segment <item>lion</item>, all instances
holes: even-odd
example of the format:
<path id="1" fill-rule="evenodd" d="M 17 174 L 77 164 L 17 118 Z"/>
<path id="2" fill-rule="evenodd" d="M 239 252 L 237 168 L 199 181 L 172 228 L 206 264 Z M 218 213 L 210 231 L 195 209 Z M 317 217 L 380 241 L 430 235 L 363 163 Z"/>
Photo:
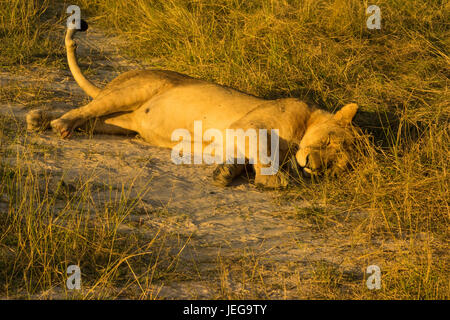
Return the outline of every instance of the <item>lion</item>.
<path id="1" fill-rule="evenodd" d="M 201 120 L 204 130 L 213 129 L 224 131 L 231 128 L 279 130 L 279 159 L 294 159 L 305 176 L 319 175 L 328 172 L 336 175 L 344 171 L 348 166 L 351 156 L 352 145 L 355 138 L 351 123 L 359 107 L 353 103 L 347 104 L 334 114 L 325 111 L 294 98 L 287 98 L 268 100 L 244 93 L 240 91 L 171 71 L 163 70 L 140 70 L 123 73 L 101 89 L 84 77 L 77 62 L 76 53 L 76 44 L 73 38 L 77 31 L 87 31 L 87 23 L 82 21 L 80 30 L 67 29 L 65 43 L 69 68 L 77 83 L 93 100 L 86 105 L 69 111 L 60 116 L 55 116 L 40 110 L 31 111 L 27 116 L 27 128 L 31 131 L 39 129 L 52 129 L 63 138 L 69 138 L 74 130 L 87 124 L 91 119 L 95 119 L 93 132 L 112 134 L 138 134 L 151 145 L 168 148 L 172 148 L 175 143 L 171 138 L 174 130 L 185 127 L 192 135 L 194 121 Z M 213 180 L 220 185 L 227 186 L 237 177 L 243 173 L 248 163 L 224 163 L 216 166 L 213 173 Z M 258 162 L 251 165 L 255 174 L 254 183 L 270 188 L 285 187 L 289 181 L 286 174 L 281 170 L 271 176 L 260 173 L 266 165 Z M 258 146 L 270 150 L 270 138 L 267 146 Z"/>

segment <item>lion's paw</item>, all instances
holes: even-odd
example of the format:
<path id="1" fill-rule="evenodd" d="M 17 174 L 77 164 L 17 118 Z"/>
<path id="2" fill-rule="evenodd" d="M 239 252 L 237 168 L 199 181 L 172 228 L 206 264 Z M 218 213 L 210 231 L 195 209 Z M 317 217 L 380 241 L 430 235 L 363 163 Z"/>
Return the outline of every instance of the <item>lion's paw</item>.
<path id="1" fill-rule="evenodd" d="M 213 180 L 215 184 L 222 186 L 226 186 L 230 185 L 234 178 L 238 176 L 242 171 L 244 167 L 244 165 L 238 164 L 221 164 L 217 166 L 213 172 Z"/>
<path id="2" fill-rule="evenodd" d="M 213 180 L 215 184 L 222 186 L 227 186 L 232 182 L 233 178 L 232 172 L 231 171 L 229 167 L 224 165 L 218 165 L 213 172 Z"/>
<path id="3" fill-rule="evenodd" d="M 50 128 L 50 121 L 52 120 L 52 116 L 48 113 L 42 110 L 32 110 L 26 115 L 27 130 L 33 132 L 35 131 L 46 130 Z"/>
<path id="4" fill-rule="evenodd" d="M 54 132 L 60 135 L 63 139 L 68 138 L 71 136 L 73 127 L 72 125 L 72 121 L 70 121 L 60 118 L 59 118 L 50 122 L 51 127 Z"/>
<path id="5" fill-rule="evenodd" d="M 279 172 L 277 174 L 273 175 L 256 175 L 255 178 L 255 184 L 262 187 L 266 188 L 275 189 L 284 188 L 288 186 L 289 182 L 288 176 L 285 173 Z"/>

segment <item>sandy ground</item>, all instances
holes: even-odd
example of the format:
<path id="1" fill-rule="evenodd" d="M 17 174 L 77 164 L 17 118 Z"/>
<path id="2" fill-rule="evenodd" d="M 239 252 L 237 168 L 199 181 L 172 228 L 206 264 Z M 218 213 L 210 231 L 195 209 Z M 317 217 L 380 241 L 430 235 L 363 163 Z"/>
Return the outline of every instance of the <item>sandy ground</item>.
<path id="1" fill-rule="evenodd" d="M 36 156 L 28 162 L 38 170 L 49 172 L 56 176 L 63 176 L 67 184 L 74 183 L 79 176 L 89 177 L 93 183 L 129 188 L 133 183 L 133 193 L 149 188 L 130 220 L 135 219 L 139 224 L 124 224 L 123 228 L 159 229 L 190 239 L 180 255 L 180 268 L 197 275 L 188 280 L 161 284 L 160 298 L 214 298 L 220 287 L 227 287 L 234 292 L 240 291 L 240 282 L 230 274 L 219 281 L 217 275 L 218 261 L 233 261 L 244 256 L 257 260 L 261 270 L 267 270 L 261 276 L 266 286 L 270 290 L 265 296 L 276 298 L 306 298 L 314 296 L 312 285 L 301 287 L 301 277 L 310 278 L 311 267 L 316 262 L 332 264 L 353 275 L 358 286 L 362 286 L 364 265 L 359 257 L 363 257 L 375 247 L 381 248 L 384 244 L 374 242 L 370 245 L 355 232 L 362 220 L 367 218 L 367 214 L 360 212 L 348 212 L 344 209 L 336 208 L 327 209 L 343 212 L 337 219 L 328 223 L 325 229 L 320 230 L 309 221 L 296 218 L 296 212 L 312 205 L 304 201 L 284 199 L 282 192 L 260 190 L 243 179 L 228 188 L 213 186 L 211 177 L 214 166 L 204 165 L 175 165 L 170 160 L 170 150 L 150 146 L 137 137 L 129 137 L 77 134 L 69 140 L 61 140 L 51 132 L 28 135 L 28 141 L 52 152 Z M 79 105 L 88 100 L 71 76 L 69 71 L 36 67 L 34 71 L 22 74 L 0 73 L 1 86 L 39 87 L 65 99 L 50 99 L 39 108 L 63 111 Z M 141 63 L 128 61 L 109 45 L 115 40 L 106 40 L 100 32 L 91 30 L 85 35 L 80 35 L 79 56 L 88 60 L 94 72 L 88 72 L 88 77 L 98 84 L 109 81 L 121 71 L 144 67 Z M 27 109 L 22 105 L 2 101 L 0 107 L 1 113 L 13 115 L 19 125 L 23 125 Z M 141 212 L 155 212 L 162 209 L 166 214 L 152 217 Z M 96 196 L 98 201 L 103 201 L 109 195 L 99 192 Z M 68 96 L 74 104 L 69 106 L 66 102 Z M 24 148 L 18 143 L 15 147 Z"/>

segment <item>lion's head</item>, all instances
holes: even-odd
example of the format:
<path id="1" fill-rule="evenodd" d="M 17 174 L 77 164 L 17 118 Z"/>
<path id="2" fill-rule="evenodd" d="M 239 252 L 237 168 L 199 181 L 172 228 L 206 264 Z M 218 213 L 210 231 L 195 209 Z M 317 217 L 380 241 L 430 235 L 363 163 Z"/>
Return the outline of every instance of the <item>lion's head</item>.
<path id="1" fill-rule="evenodd" d="M 314 175 L 318 175 L 326 171 L 336 175 L 345 170 L 350 160 L 355 137 L 351 122 L 359 107 L 355 104 L 348 104 L 333 115 L 323 112 L 318 112 L 302 138 L 299 145 L 299 149 L 296 154 L 297 163 L 302 167 L 303 173 L 307 176 Z"/>

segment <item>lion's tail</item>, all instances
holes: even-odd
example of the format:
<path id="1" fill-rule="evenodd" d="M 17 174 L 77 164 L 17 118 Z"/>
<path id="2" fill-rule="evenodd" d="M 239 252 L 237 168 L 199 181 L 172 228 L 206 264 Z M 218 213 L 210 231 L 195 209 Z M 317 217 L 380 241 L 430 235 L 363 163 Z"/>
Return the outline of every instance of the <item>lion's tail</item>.
<path id="1" fill-rule="evenodd" d="M 67 53 L 67 57 L 70 70 L 75 80 L 85 93 L 94 98 L 102 91 L 87 79 L 83 75 L 79 66 L 77 62 L 76 53 L 76 44 L 73 37 L 77 31 L 87 31 L 88 27 L 87 23 L 83 20 L 81 20 L 81 30 L 73 29 L 68 29 L 66 33 L 65 42 L 66 49 Z"/>

